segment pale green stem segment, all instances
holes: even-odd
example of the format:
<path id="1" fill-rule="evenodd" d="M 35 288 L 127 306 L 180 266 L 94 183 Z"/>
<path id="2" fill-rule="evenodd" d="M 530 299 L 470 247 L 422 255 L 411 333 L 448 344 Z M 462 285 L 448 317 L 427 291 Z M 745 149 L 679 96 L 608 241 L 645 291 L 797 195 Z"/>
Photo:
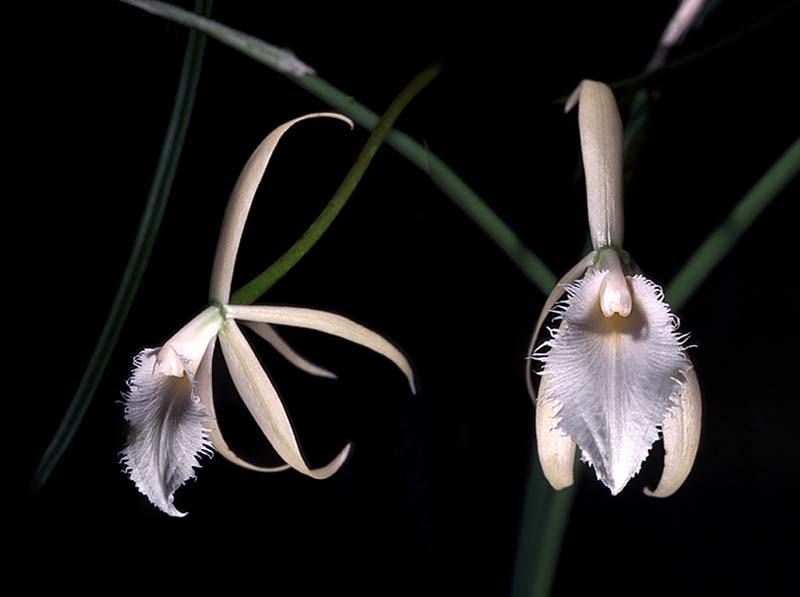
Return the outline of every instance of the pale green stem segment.
<path id="1" fill-rule="evenodd" d="M 134 299 L 149 259 L 156 236 L 161 223 L 181 153 L 193 106 L 205 47 L 206 35 L 198 31 L 192 31 L 189 37 L 171 116 L 156 169 L 128 262 L 105 324 L 72 400 L 53 438 L 42 456 L 32 479 L 32 489 L 37 490 L 44 485 L 70 443 L 86 412 L 109 360 Z M 212 0 L 196 0 L 195 10 L 206 15 L 211 14 Z"/>
<path id="2" fill-rule="evenodd" d="M 297 264 L 322 236 L 342 209 L 357 186 L 380 146 L 400 114 L 410 101 L 438 75 L 442 65 L 434 64 L 415 77 L 402 92 L 398 95 L 378 122 L 349 172 L 325 208 L 299 239 L 277 260 L 263 272 L 233 294 L 230 302 L 234 304 L 252 304 Z"/>
<path id="3" fill-rule="evenodd" d="M 680 309 L 719 263 L 730 251 L 745 231 L 771 202 L 800 171 L 800 137 L 782 155 L 735 206 L 726 219 L 709 235 L 695 252 L 686 262 L 666 288 L 666 297 L 675 312 Z"/>
<path id="4" fill-rule="evenodd" d="M 387 144 L 431 177 L 432 182 L 460 208 L 475 224 L 479 226 L 519 269 L 532 282 L 546 295 L 557 280 L 544 262 L 524 244 L 517 234 L 489 207 L 477 193 L 444 162 L 425 147 L 404 133 L 394 130 L 386 137 Z M 200 17 L 170 4 L 148 0 L 123 0 L 127 3 L 172 21 L 201 31 L 263 64 L 287 76 L 292 81 L 336 110 L 346 115 L 359 125 L 369 130 L 375 129 L 379 116 L 323 79 L 309 74 L 298 76 L 285 67 L 284 62 L 277 58 L 275 46 L 209 19 Z"/>
<path id="5" fill-rule="evenodd" d="M 535 444 L 529 459 L 532 466 L 526 488 L 525 505 L 520 530 L 520 537 L 535 536 L 536 540 L 521 540 L 517 550 L 511 596 L 516 597 L 546 597 L 550 595 L 563 539 L 580 476 L 575 474 L 575 484 L 559 491 L 554 491 L 546 481 L 539 467 Z"/>

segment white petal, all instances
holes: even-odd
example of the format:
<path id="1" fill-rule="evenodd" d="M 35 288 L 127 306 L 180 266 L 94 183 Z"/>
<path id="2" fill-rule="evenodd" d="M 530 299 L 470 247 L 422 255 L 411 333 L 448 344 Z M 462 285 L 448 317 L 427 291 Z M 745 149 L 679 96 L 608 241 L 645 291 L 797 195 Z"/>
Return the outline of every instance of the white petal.
<path id="1" fill-rule="evenodd" d="M 223 326 L 219 336 L 224 356 L 234 383 L 248 409 L 265 435 L 281 458 L 293 468 L 300 472 L 317 479 L 324 479 L 335 473 L 347 458 L 350 448 L 349 443 L 336 458 L 327 466 L 317 469 L 309 469 L 302 456 L 289 419 L 277 392 L 235 321 L 229 319 Z"/>
<path id="2" fill-rule="evenodd" d="M 244 322 L 246 326 L 250 328 L 266 341 L 280 354 L 293 365 L 303 371 L 309 374 L 325 378 L 334 379 L 338 378 L 335 374 L 311 362 L 294 350 L 278 333 L 273 327 L 265 323 L 251 322 Z"/>
<path id="3" fill-rule="evenodd" d="M 628 277 L 634 306 L 629 317 L 604 317 L 600 307 L 600 290 L 608 271 L 590 271 L 585 277 L 567 288 L 568 299 L 558 307 L 562 324 L 545 345 L 551 349 L 539 358 L 544 362 L 543 374 L 549 378 L 548 391 L 538 399 L 553 400 L 560 405 L 558 429 L 570 436 L 581 449 L 583 459 L 595 467 L 598 478 L 616 495 L 638 471 L 658 435 L 658 430 L 680 389 L 679 377 L 690 366 L 677 331 L 677 321 L 665 303 L 660 288 L 642 276 Z"/>
<path id="4" fill-rule="evenodd" d="M 197 373 L 196 382 L 196 392 L 208 415 L 210 432 L 209 438 L 216 451 L 227 460 L 241 467 L 258 472 L 279 472 L 289 469 L 289 465 L 283 465 L 276 467 L 263 467 L 252 464 L 242 459 L 233 452 L 225 440 L 217 421 L 214 407 L 212 374 L 213 366 L 213 356 L 216 344 L 216 338 L 214 338 L 209 345 L 205 356 Z"/>
<path id="5" fill-rule="evenodd" d="M 352 122 L 347 117 L 334 113 L 313 113 L 291 120 L 272 131 L 255 150 L 244 167 L 234 187 L 226 209 L 223 223 L 218 242 L 212 273 L 210 292 L 210 300 L 224 304 L 229 302 L 234 265 L 245 223 L 254 197 L 270 159 L 281 137 L 295 124 L 309 118 L 327 117 L 341 120 L 353 127 Z"/>
<path id="6" fill-rule="evenodd" d="M 532 356 L 535 350 L 541 328 L 548 314 L 566 290 L 566 286 L 574 282 L 583 275 L 588 266 L 592 263 L 594 253 L 590 253 L 569 270 L 557 283 L 547 298 L 538 318 L 530 343 L 527 354 L 525 378 L 530 398 L 536 402 L 536 392 L 533 386 L 532 379 Z"/>
<path id="7" fill-rule="evenodd" d="M 579 124 L 587 193 L 587 201 L 591 238 L 595 249 L 609 245 L 622 246 L 624 226 L 623 213 L 623 130 L 620 116 L 613 93 L 607 85 L 595 81 L 585 80 L 580 83 L 567 102 L 565 112 L 570 110 L 579 101 Z"/>
<path id="8" fill-rule="evenodd" d="M 644 493 L 651 497 L 668 497 L 678 490 L 690 473 L 698 450 L 700 437 L 702 412 L 700 388 L 695 371 L 692 369 L 685 374 L 686 382 L 682 384 L 678 403 L 669 410 L 663 424 L 663 436 L 665 453 L 663 474 L 655 490 L 644 489 Z"/>
<path id="9" fill-rule="evenodd" d="M 536 427 L 537 451 L 544 476 L 555 490 L 560 490 L 573 484 L 573 471 L 576 446 L 569 436 L 556 428 L 561 417 L 558 417 L 559 405 L 555 401 L 539 399 L 536 403 L 535 423 Z M 545 375 L 540 382 L 540 394 L 547 394 L 548 379 Z"/>
<path id="10" fill-rule="evenodd" d="M 312 329 L 351 341 L 377 352 L 392 361 L 405 375 L 412 391 L 416 393 L 415 379 L 412 368 L 408 360 L 394 345 L 377 333 L 343 316 L 319 310 L 297 307 L 225 305 L 226 314 L 234 319 L 250 322 L 259 322 Z"/>
<path id="11" fill-rule="evenodd" d="M 128 382 L 128 391 L 125 397 L 125 417 L 129 424 L 128 444 L 121 454 L 127 472 L 138 488 L 156 507 L 173 516 L 185 516 L 173 506 L 173 493 L 187 480 L 194 477 L 194 468 L 199 466 L 198 456 L 211 454 L 208 436 L 206 412 L 193 392 L 192 374 L 188 371 L 177 377 L 161 372 L 156 350 L 145 349 L 134 360 L 134 367 Z"/>

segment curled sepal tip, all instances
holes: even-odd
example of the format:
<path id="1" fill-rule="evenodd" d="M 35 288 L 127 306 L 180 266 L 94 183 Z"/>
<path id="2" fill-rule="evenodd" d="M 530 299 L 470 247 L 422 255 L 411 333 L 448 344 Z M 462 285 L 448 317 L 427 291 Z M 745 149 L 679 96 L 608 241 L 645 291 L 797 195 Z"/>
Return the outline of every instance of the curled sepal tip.
<path id="1" fill-rule="evenodd" d="M 223 326 L 219 334 L 220 344 L 232 379 L 243 401 L 267 439 L 281 458 L 294 469 L 315 479 L 325 479 L 334 474 L 347 459 L 350 449 L 349 443 L 332 462 L 325 466 L 317 469 L 311 469 L 306 463 L 302 455 L 287 413 L 275 388 L 235 321 L 229 319 Z"/>
<path id="2" fill-rule="evenodd" d="M 692 369 L 685 373 L 685 382 L 681 382 L 681 390 L 676 405 L 669 410 L 664 420 L 662 431 L 665 452 L 663 474 L 657 486 L 653 491 L 646 487 L 643 492 L 650 497 L 668 497 L 680 488 L 688 476 L 693 466 L 699 446 L 702 413 L 701 394 L 696 372 Z"/>
<path id="3" fill-rule="evenodd" d="M 210 300 L 224 304 L 229 303 L 233 270 L 245 223 L 254 197 L 270 159 L 280 139 L 294 125 L 304 120 L 323 117 L 338 119 L 347 123 L 352 130 L 353 124 L 349 118 L 337 113 L 324 112 L 308 114 L 290 121 L 273 130 L 257 147 L 245 165 L 234 187 L 226 209 L 217 247 L 212 273 L 210 289 Z"/>
<path id="4" fill-rule="evenodd" d="M 341 315 L 314 309 L 296 307 L 257 305 L 259 306 L 227 305 L 226 310 L 229 317 L 246 322 L 258 322 L 311 329 L 339 337 L 370 349 L 384 356 L 396 365 L 404 374 L 413 393 L 417 393 L 414 373 L 409 361 L 397 347 L 379 334 Z"/>
<path id="5" fill-rule="evenodd" d="M 559 406 L 555 401 L 537 399 L 535 416 L 537 449 L 540 463 L 544 476 L 555 490 L 560 490 L 573 485 L 573 473 L 576 445 L 571 439 L 557 428 L 560 418 L 558 414 Z M 547 376 L 543 376 L 540 383 L 540 394 L 546 393 L 548 381 Z"/>
<path id="6" fill-rule="evenodd" d="M 579 102 L 579 125 L 586 184 L 588 213 L 591 238 L 595 249 L 610 245 L 621 247 L 623 243 L 624 224 L 623 209 L 623 131 L 621 119 L 613 93 L 607 85 L 595 81 L 583 80 L 569 98 L 565 108 L 568 113 Z"/>

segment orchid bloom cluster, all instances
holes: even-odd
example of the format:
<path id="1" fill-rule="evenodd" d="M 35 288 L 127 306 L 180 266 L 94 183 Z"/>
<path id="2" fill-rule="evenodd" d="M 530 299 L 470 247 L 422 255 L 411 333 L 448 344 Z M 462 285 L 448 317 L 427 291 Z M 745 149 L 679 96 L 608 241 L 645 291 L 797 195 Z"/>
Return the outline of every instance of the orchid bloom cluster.
<path id="1" fill-rule="evenodd" d="M 545 476 L 556 490 L 573 484 L 573 467 L 576 445 L 581 448 L 582 460 L 594 468 L 596 475 L 616 496 L 637 473 L 661 430 L 665 453 L 663 474 L 655 490 L 644 489 L 647 496 L 668 497 L 682 485 L 691 470 L 699 444 L 701 413 L 700 390 L 695 372 L 685 350 L 686 335 L 678 334 L 679 319 L 671 313 L 660 288 L 641 274 L 636 264 L 623 249 L 623 131 L 620 117 L 612 91 L 603 83 L 584 80 L 566 103 L 566 112 L 579 102 L 579 125 L 586 182 L 589 222 L 593 251 L 572 268 L 558 283 L 545 303 L 531 342 L 532 358 L 543 362 L 538 400 L 528 375 L 529 390 L 536 403 L 536 433 L 539 458 Z M 556 315 L 549 339 L 537 347 L 537 337 L 550 310 Z M 566 300 L 558 302 L 565 291 Z"/>
<path id="2" fill-rule="evenodd" d="M 353 125 L 346 117 L 332 113 L 314 113 L 292 120 L 275 129 L 256 149 L 246 164 L 234 188 L 226 210 L 215 258 L 210 288 L 210 305 L 159 348 L 144 350 L 135 357 L 125 399 L 125 417 L 129 424 L 128 444 L 122 453 L 122 462 L 135 485 L 156 507 L 173 516 L 184 516 L 173 504 L 173 494 L 185 481 L 193 477 L 200 455 L 210 455 L 213 448 L 230 462 L 254 471 L 271 472 L 292 468 L 315 479 L 326 479 L 339 469 L 349 454 L 349 444 L 326 466 L 315 469 L 309 467 L 302 456 L 292 426 L 275 387 L 239 327 L 239 321 L 262 337 L 294 365 L 311 374 L 324 377 L 336 377 L 332 373 L 309 362 L 293 350 L 272 328 L 273 324 L 313 329 L 357 343 L 385 356 L 401 369 L 414 392 L 414 376 L 409 362 L 395 346 L 378 334 L 342 316 L 313 309 L 278 306 L 249 306 L 229 304 L 233 271 L 243 229 L 255 194 L 275 147 L 285 132 L 301 120 L 319 117 L 335 118 Z M 212 362 L 217 339 L 237 391 L 267 439 L 287 465 L 273 468 L 260 467 L 243 460 L 230 449 L 216 423 L 212 382 Z"/>

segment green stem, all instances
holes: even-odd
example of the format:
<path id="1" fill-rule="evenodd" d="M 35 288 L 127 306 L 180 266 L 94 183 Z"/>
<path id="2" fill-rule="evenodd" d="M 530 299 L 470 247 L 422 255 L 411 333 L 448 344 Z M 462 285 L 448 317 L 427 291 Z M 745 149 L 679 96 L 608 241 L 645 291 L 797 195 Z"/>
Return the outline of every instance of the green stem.
<path id="1" fill-rule="evenodd" d="M 206 35 L 192 30 L 188 40 L 181 73 L 171 117 L 144 210 L 128 262 L 105 324 L 76 391 L 54 436 L 44 452 L 32 479 L 32 487 L 35 492 L 43 486 L 71 442 L 93 398 L 124 324 L 145 270 L 164 214 L 172 183 L 181 153 L 193 106 L 205 47 Z M 212 0 L 196 0 L 195 10 L 206 15 L 211 14 Z"/>
<path id="2" fill-rule="evenodd" d="M 231 301 L 234 304 L 251 304 L 259 298 L 294 266 L 316 243 L 326 231 L 342 209 L 359 183 L 379 148 L 401 113 L 411 100 L 435 78 L 441 70 L 441 65 L 434 64 L 415 77 L 409 84 L 395 99 L 377 123 L 352 167 L 328 204 L 300 238 L 277 260 L 263 272 L 233 294 Z"/>
<path id="3" fill-rule="evenodd" d="M 387 143 L 419 168 L 430 175 L 433 183 L 461 209 L 475 224 L 479 226 L 519 269 L 532 282 L 546 295 L 557 280 L 544 262 L 524 244 L 516 233 L 444 162 L 421 144 L 399 131 L 392 131 L 386 138 Z M 287 68 L 287 62 L 294 61 L 301 64 L 294 55 L 278 49 L 263 41 L 209 19 L 200 17 L 170 4 L 149 0 L 122 0 L 127 3 L 174 22 L 197 29 L 282 74 L 298 85 L 368 130 L 374 129 L 378 121 L 378 116 L 366 107 L 358 103 L 350 96 L 319 77 L 308 74 L 298 76 L 299 69 Z"/>
<path id="4" fill-rule="evenodd" d="M 557 568 L 562 543 L 579 479 L 579 470 L 575 475 L 576 484 L 559 491 L 553 490 L 546 481 L 538 465 L 538 458 L 534 445 L 528 462 L 537 463 L 531 469 L 527 483 L 519 534 L 511 595 L 515 597 L 547 597 L 550 593 Z"/>
<path id="5" fill-rule="evenodd" d="M 666 294 L 673 310 L 679 310 L 705 279 L 768 205 L 800 171 L 800 139 L 797 139 L 735 206 L 726 219 L 709 235 L 695 252 L 686 262 L 667 287 Z"/>

